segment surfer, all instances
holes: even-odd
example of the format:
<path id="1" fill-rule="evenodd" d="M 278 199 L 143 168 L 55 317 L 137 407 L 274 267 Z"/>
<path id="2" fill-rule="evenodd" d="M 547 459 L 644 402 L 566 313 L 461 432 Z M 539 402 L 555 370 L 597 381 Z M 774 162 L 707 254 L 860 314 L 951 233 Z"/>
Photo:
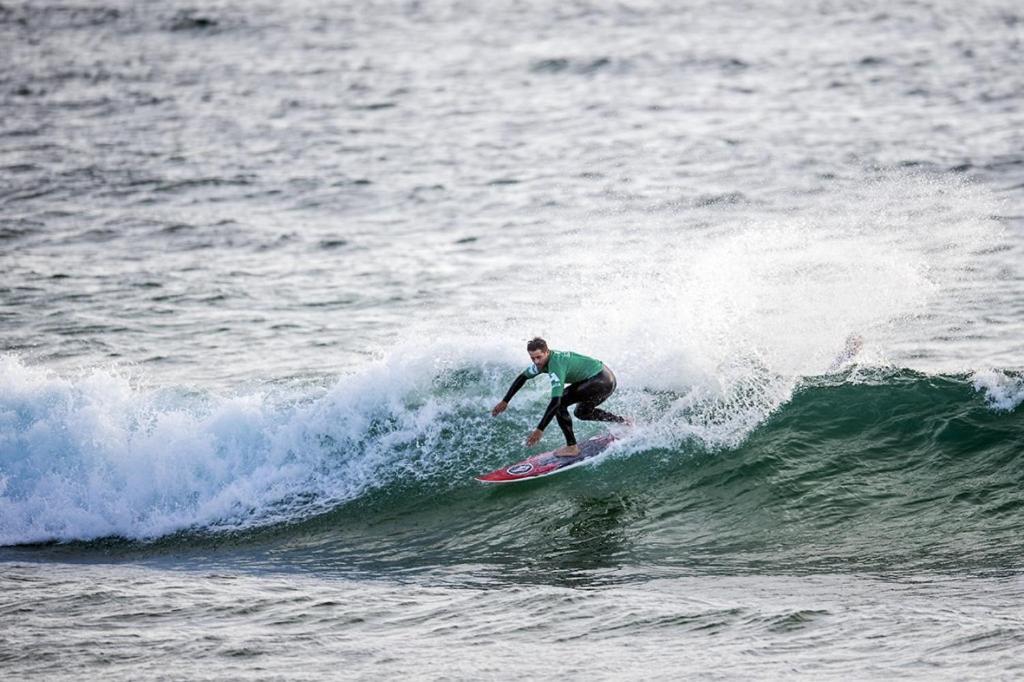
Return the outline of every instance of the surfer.
<path id="1" fill-rule="evenodd" d="M 616 387 L 616 377 L 601 361 L 569 351 L 550 350 L 544 339 L 536 337 L 526 345 L 532 364 L 516 378 L 502 400 L 492 410 L 492 416 L 497 416 L 506 410 L 510 401 L 526 382 L 542 373 L 550 374 L 551 385 L 551 399 L 536 429 L 529 434 L 525 444 L 532 446 L 538 443 L 552 418 L 556 418 L 566 440 L 566 446 L 554 452 L 561 456 L 579 456 L 580 450 L 576 441 L 568 409 L 570 405 L 577 404 L 574 414 L 579 420 L 631 423 L 628 419 L 597 408 L 604 401 L 613 393 Z"/>

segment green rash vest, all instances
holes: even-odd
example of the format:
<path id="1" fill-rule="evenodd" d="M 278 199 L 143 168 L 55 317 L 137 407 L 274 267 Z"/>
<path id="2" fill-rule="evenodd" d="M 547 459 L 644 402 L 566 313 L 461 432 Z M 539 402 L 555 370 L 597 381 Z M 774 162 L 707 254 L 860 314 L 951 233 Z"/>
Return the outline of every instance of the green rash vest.
<path id="1" fill-rule="evenodd" d="M 551 383 L 551 397 L 555 398 L 563 395 L 566 385 L 579 382 L 594 377 L 603 370 L 604 364 L 600 361 L 593 358 L 569 351 L 551 350 L 549 359 L 544 369 L 538 369 L 533 363 L 521 373 L 527 379 L 532 379 L 543 373 L 549 374 Z"/>

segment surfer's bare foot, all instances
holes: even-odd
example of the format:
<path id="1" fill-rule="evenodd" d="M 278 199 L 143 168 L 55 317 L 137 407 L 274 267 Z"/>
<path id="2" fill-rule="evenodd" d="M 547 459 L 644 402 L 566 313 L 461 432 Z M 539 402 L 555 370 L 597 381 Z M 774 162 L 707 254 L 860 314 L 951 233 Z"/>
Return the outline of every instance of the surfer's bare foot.
<path id="1" fill-rule="evenodd" d="M 555 451 L 555 456 L 569 457 L 573 457 L 581 455 L 578 445 L 567 445 Z"/>

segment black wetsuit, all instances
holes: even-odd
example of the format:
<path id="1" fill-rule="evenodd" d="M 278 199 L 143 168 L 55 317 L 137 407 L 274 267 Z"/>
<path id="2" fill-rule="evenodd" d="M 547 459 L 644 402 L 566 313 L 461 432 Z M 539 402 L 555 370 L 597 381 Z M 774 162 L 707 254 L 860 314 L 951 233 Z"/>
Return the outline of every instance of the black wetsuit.
<path id="1" fill-rule="evenodd" d="M 579 419 L 586 421 L 597 421 L 625 423 L 626 419 L 596 407 L 613 393 L 617 385 L 615 376 L 610 369 L 604 366 L 599 373 L 587 379 L 567 385 L 562 396 L 552 397 L 536 429 L 543 431 L 548 425 L 552 418 L 556 418 L 568 445 L 575 445 L 576 441 L 571 420 L 567 410 L 570 405 L 578 404 L 573 414 Z M 520 374 L 509 389 L 503 400 L 508 403 L 529 378 L 524 374 Z"/>

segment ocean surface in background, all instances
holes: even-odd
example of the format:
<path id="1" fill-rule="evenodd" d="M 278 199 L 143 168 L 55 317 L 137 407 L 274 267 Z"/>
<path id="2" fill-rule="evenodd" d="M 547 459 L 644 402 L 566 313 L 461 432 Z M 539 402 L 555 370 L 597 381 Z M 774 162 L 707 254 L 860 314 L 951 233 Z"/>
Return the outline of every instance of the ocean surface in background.
<path id="1" fill-rule="evenodd" d="M 1024 15 L 1018 2 L 507 2 L 1 2 L 0 30 L 0 674 L 5 679 L 111 679 L 514 678 L 1010 678 L 1024 675 Z M 545 380 L 533 381 L 498 420 L 488 412 L 526 362 L 525 341 L 536 335 L 606 361 L 620 381 L 608 408 L 637 418 L 603 459 L 556 477 L 494 489 L 471 477 L 522 457 L 524 439 L 547 402 Z M 865 340 L 857 357 L 835 362 L 851 333 Z M 577 422 L 578 435 L 598 435 L 605 425 Z"/>

